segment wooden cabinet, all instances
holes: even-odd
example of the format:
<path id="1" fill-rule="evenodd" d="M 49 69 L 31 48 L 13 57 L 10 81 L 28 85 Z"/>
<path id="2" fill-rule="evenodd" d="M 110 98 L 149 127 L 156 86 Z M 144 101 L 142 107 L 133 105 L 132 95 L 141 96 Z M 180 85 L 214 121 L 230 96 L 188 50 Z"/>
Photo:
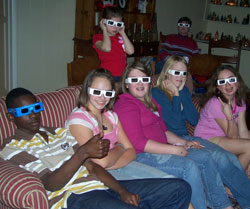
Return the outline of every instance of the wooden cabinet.
<path id="1" fill-rule="evenodd" d="M 154 41 L 148 42 L 144 41 L 146 42 L 133 42 L 134 47 L 135 51 L 135 52 L 132 56 L 132 57 L 136 57 L 136 58 L 144 56 L 156 56 L 158 55 L 159 41 Z"/>

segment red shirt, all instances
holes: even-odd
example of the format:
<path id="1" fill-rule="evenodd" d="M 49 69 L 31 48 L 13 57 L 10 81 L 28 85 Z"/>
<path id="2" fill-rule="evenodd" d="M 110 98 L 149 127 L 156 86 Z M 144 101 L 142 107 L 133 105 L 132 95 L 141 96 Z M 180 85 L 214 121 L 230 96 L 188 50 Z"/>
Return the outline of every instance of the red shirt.
<path id="1" fill-rule="evenodd" d="M 101 63 L 100 67 L 109 70 L 113 76 L 121 76 L 122 73 L 126 66 L 126 53 L 124 47 L 124 43 L 122 38 L 119 33 L 114 36 L 110 36 L 111 44 L 111 50 L 110 52 L 106 52 L 102 51 L 95 47 L 95 43 L 98 41 L 103 40 L 103 34 L 98 34 L 94 35 L 93 40 L 93 47 L 97 52 Z"/>

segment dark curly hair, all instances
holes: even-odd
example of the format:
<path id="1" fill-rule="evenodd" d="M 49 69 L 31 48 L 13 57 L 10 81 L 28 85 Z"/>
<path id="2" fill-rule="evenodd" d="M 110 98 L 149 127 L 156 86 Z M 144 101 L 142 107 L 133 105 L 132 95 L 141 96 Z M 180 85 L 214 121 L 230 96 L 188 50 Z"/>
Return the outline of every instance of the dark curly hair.
<path id="1" fill-rule="evenodd" d="M 24 88 L 19 87 L 14 89 L 13 89 L 7 94 L 5 103 L 7 108 L 12 108 L 14 103 L 15 103 L 15 100 L 20 97 L 23 96 L 29 95 L 35 98 L 34 94 L 30 91 Z"/>

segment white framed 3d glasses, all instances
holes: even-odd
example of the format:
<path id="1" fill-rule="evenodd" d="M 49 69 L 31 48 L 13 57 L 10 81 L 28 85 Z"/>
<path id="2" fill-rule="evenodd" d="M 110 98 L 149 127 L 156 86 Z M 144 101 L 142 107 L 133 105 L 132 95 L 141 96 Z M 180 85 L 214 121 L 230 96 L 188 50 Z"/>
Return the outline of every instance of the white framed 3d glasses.
<path id="1" fill-rule="evenodd" d="M 217 85 L 226 85 L 226 83 L 232 84 L 237 82 L 237 77 L 230 77 L 232 78 L 222 79 L 217 80 Z"/>
<path id="2" fill-rule="evenodd" d="M 102 90 L 89 87 L 88 89 L 88 93 L 91 95 L 95 96 L 99 96 L 104 95 L 104 97 L 109 98 L 113 98 L 115 95 L 115 91 L 113 90 L 109 91 L 111 90 Z"/>
<path id="3" fill-rule="evenodd" d="M 131 78 L 127 78 L 125 81 L 125 83 L 136 83 L 140 82 L 145 83 L 150 83 L 151 82 L 151 78 L 149 77 L 129 77 Z"/>
<path id="4" fill-rule="evenodd" d="M 110 26 L 114 26 L 118 28 L 123 28 L 124 26 L 124 22 L 119 22 L 112 20 L 107 19 L 106 22 L 106 24 Z"/>
<path id="5" fill-rule="evenodd" d="M 178 23 L 177 25 L 180 27 L 184 27 L 189 28 L 190 26 L 190 24 L 186 23 Z"/>
<path id="6" fill-rule="evenodd" d="M 170 69 L 169 71 L 168 69 L 168 73 L 175 76 L 182 76 L 186 77 L 187 76 L 187 72 L 186 71 L 174 70 Z"/>

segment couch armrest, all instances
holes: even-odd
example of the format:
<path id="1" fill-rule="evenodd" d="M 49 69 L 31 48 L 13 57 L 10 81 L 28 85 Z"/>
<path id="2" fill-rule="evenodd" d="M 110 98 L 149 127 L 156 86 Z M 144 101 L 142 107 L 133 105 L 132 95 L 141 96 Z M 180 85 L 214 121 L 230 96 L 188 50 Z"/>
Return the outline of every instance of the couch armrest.
<path id="1" fill-rule="evenodd" d="M 48 200 L 47 196 L 46 191 L 43 186 L 39 179 L 33 174 L 10 163 L 0 158 L 0 180 L 1 178 L 0 185 L 0 208 L 38 208 L 49 209 Z"/>
<path id="2" fill-rule="evenodd" d="M 198 112 L 199 114 L 201 110 L 200 103 L 200 102 L 202 98 L 202 96 L 205 96 L 203 95 L 193 95 L 192 97 L 192 101 L 194 105 Z M 194 132 L 195 126 L 193 126 L 187 122 L 186 121 L 186 125 L 188 132 L 189 135 L 193 136 Z"/>

